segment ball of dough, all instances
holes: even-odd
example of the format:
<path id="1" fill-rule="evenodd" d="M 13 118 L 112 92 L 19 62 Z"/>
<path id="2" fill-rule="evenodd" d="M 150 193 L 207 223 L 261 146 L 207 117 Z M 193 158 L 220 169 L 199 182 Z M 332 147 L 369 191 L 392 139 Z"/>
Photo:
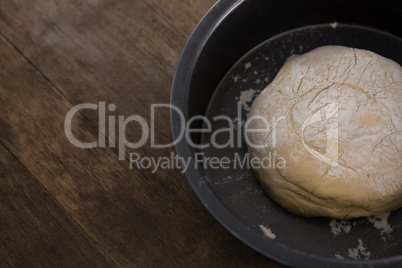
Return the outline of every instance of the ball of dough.
<path id="1" fill-rule="evenodd" d="M 256 175 L 260 183 L 269 196 L 283 207 L 293 213 L 309 217 L 320 216 L 344 219 L 385 213 L 402 207 L 402 119 L 402 67 L 395 62 L 369 51 L 339 46 L 324 46 L 288 60 L 275 78 L 261 93 L 254 102 L 248 117 L 246 132 L 250 157 L 259 159 L 262 164 L 266 158 L 281 159 L 285 161 L 284 165 L 267 167 L 263 165 L 253 166 Z"/>

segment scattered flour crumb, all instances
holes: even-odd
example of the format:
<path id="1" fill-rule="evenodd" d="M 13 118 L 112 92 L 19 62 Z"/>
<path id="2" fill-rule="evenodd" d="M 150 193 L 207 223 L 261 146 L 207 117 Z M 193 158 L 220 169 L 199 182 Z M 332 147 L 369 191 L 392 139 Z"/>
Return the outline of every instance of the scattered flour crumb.
<path id="1" fill-rule="evenodd" d="M 250 111 L 251 107 L 251 104 L 249 105 L 250 102 L 252 102 L 253 99 L 256 94 L 258 93 L 257 90 L 252 89 L 248 90 L 242 91 L 240 96 L 238 99 L 241 103 L 242 106 L 244 110 L 249 111 Z"/>
<path id="2" fill-rule="evenodd" d="M 374 216 L 368 217 L 368 221 L 373 224 L 373 226 L 377 229 L 381 231 L 381 235 L 392 233 L 393 229 L 389 224 L 388 221 L 388 217 L 389 217 L 391 213 L 385 213 L 385 214 Z"/>
<path id="3" fill-rule="evenodd" d="M 367 224 L 368 220 L 368 223 L 373 225 L 373 227 L 380 231 L 380 233 L 384 242 L 391 242 L 395 239 L 390 233 L 394 230 L 389 223 L 388 219 L 391 213 L 385 213 L 385 214 L 367 217 L 366 216 L 367 222 L 366 220 L 356 221 L 350 221 L 344 220 L 332 219 L 329 224 L 331 228 L 331 231 L 334 237 L 342 233 L 342 232 L 349 233 L 353 226 L 361 224 Z M 363 241 L 360 239 L 358 239 L 358 246 L 355 248 L 348 248 L 348 257 L 352 259 L 369 259 L 372 253 L 363 245 Z M 342 260 L 346 259 L 338 252 L 334 255 L 336 259 Z M 387 244 L 384 246 L 387 247 Z"/>
<path id="4" fill-rule="evenodd" d="M 366 247 L 364 247 L 363 242 L 361 239 L 357 239 L 359 244 L 356 248 L 352 248 L 348 249 L 348 256 L 353 259 L 358 260 L 359 260 L 363 258 L 366 260 L 370 259 L 371 253 L 369 250 L 368 252 Z"/>
<path id="5" fill-rule="evenodd" d="M 337 28 L 338 24 L 337 22 L 332 22 L 334 23 L 329 23 L 330 27 L 335 28 L 333 29 Z"/>
<path id="6" fill-rule="evenodd" d="M 250 62 L 245 63 L 245 67 L 244 65 L 245 69 L 251 68 L 250 67 L 252 66 Z"/>
<path id="7" fill-rule="evenodd" d="M 351 225 L 346 220 L 342 220 L 332 219 L 330 222 L 331 231 L 334 235 L 335 236 L 341 233 L 342 231 L 342 229 L 345 233 L 349 233 L 351 230 Z"/>
<path id="8" fill-rule="evenodd" d="M 341 256 L 339 252 L 335 254 L 335 258 L 339 260 L 344 260 L 345 259 L 342 255 Z"/>
<path id="9" fill-rule="evenodd" d="M 244 126 L 246 122 L 245 121 L 240 119 L 241 118 L 235 117 L 237 118 L 232 119 L 233 124 L 233 128 L 236 129 L 240 126 L 240 127 Z"/>
<path id="10" fill-rule="evenodd" d="M 260 228 L 264 235 L 272 240 L 275 240 L 276 239 L 276 235 L 272 232 L 270 228 L 266 228 L 265 226 L 261 225 L 259 225 Z"/>
<path id="11" fill-rule="evenodd" d="M 234 82 L 236 83 L 240 78 L 239 75 L 236 75 L 232 77 Z"/>
<path id="12" fill-rule="evenodd" d="M 292 48 L 290 52 L 288 53 L 291 55 L 294 53 L 295 49 L 296 48 Z"/>
<path id="13" fill-rule="evenodd" d="M 288 61 L 298 57 L 300 55 L 294 54 L 293 54 L 289 56 L 286 61 Z"/>
<path id="14" fill-rule="evenodd" d="M 376 229 L 380 231 L 381 235 L 389 235 L 393 230 L 393 229 L 388 222 L 388 217 L 389 217 L 391 213 L 385 213 L 385 214 L 374 216 L 367 217 L 368 222 L 372 224 Z M 343 230 L 346 234 L 350 232 L 352 227 L 352 223 L 350 221 L 344 220 L 332 219 L 329 224 L 331 228 L 331 232 L 335 235 L 333 236 L 339 235 Z M 357 224 L 359 222 L 354 221 L 353 226 Z"/>

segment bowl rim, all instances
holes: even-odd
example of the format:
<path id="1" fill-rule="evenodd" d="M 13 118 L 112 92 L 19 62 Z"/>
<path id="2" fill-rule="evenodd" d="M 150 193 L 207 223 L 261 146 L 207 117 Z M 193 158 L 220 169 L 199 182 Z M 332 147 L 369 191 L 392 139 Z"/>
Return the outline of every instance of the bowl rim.
<path id="1" fill-rule="evenodd" d="M 175 114 L 177 111 L 171 108 L 170 111 L 171 129 L 174 141 L 178 141 L 175 145 L 177 154 L 183 159 L 190 159 L 190 164 L 185 173 L 186 177 L 194 191 L 202 203 L 213 217 L 227 230 L 238 239 L 259 253 L 273 260 L 288 266 L 309 267 L 374 267 L 388 267 L 398 264 L 402 264 L 402 256 L 397 256 L 367 260 L 339 260 L 310 254 L 274 241 L 257 232 L 245 223 L 226 208 L 219 198 L 213 193 L 200 169 L 195 168 L 195 162 L 193 158 L 195 151 L 185 140 L 180 138 L 181 126 L 182 123 Z M 188 102 L 189 90 L 193 72 L 199 57 L 206 43 L 214 31 L 227 16 L 248 0 L 219 0 L 204 16 L 191 34 L 185 45 L 180 57 L 174 74 L 171 92 L 170 104 L 175 107 L 179 108 L 183 113 L 186 121 L 188 120 L 188 110 L 189 106 Z"/>

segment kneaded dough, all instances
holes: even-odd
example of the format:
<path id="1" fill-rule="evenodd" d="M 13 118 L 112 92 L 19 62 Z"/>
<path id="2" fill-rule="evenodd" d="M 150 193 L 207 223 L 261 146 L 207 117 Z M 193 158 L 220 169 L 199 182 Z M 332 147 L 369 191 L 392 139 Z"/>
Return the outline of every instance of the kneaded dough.
<path id="1" fill-rule="evenodd" d="M 262 165 L 253 166 L 257 178 L 268 195 L 283 207 L 293 213 L 309 217 L 320 216 L 344 219 L 385 213 L 402 207 L 402 119 L 402 68 L 396 62 L 366 50 L 337 46 L 324 46 L 288 60 L 275 78 L 261 93 L 255 100 L 249 113 L 246 132 L 250 157 L 259 159 L 263 164 L 265 159 L 285 160 L 285 164 L 272 166 Z M 257 132 L 255 129 L 266 130 Z"/>

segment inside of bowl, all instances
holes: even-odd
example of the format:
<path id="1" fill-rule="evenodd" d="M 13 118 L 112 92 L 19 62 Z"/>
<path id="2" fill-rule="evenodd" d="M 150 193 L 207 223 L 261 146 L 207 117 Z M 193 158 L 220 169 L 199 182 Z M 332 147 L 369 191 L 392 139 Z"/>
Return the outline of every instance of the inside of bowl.
<path id="1" fill-rule="evenodd" d="M 191 77 L 189 84 L 185 86 L 188 90 L 177 103 L 183 103 L 186 119 L 198 115 L 205 115 L 210 118 L 222 113 L 228 116 L 240 129 L 251 101 L 272 79 L 283 63 L 289 56 L 306 52 L 318 46 L 335 44 L 368 49 L 401 63 L 400 38 L 396 41 L 394 36 L 402 36 L 402 29 L 399 25 L 399 10 L 396 2 L 388 1 L 377 2 L 357 1 L 273 1 L 243 0 L 231 1 L 221 0 L 220 8 L 225 10 L 219 13 L 210 12 L 201 23 L 206 29 L 199 29 L 190 39 L 190 44 L 196 53 L 187 56 L 184 60 L 190 63 L 190 70 L 185 70 Z M 327 259 L 380 260 L 376 262 L 368 262 L 368 265 L 386 266 L 392 263 L 402 263 L 400 258 L 390 260 L 389 257 L 400 256 L 402 249 L 401 236 L 402 230 L 399 224 L 402 218 L 402 214 L 400 210 L 378 219 L 363 218 L 349 221 L 341 221 L 324 218 L 314 218 L 310 219 L 294 215 L 284 210 L 268 198 L 256 180 L 251 169 L 243 166 L 229 169 L 207 169 L 200 164 L 197 168 L 186 173 L 201 200 L 224 226 L 237 226 L 237 237 L 262 253 L 285 263 L 297 264 L 301 260 L 308 260 L 312 263 L 328 263 Z M 283 255 L 286 250 L 282 249 L 273 255 L 272 244 L 261 244 L 259 238 L 244 230 L 242 226 L 225 221 L 225 216 L 216 215 L 223 208 L 213 209 L 216 196 L 239 221 L 263 237 L 261 226 L 271 230 L 275 237 L 275 242 L 295 250 L 290 258 Z M 206 156 L 233 157 L 234 152 L 241 155 L 246 153 L 244 141 L 240 139 L 241 146 L 228 149 L 206 149 L 199 151 Z M 192 137 L 194 142 L 200 144 L 207 142 L 211 137 L 196 132 Z M 189 146 L 180 144 L 177 153 L 194 154 L 197 150 L 183 151 Z M 355 262 L 330 262 L 336 266 L 355 265 Z M 212 128 L 216 129 L 224 126 L 224 121 L 214 123 Z M 220 135 L 217 140 L 224 144 L 227 137 Z M 197 121 L 192 126 L 196 128 L 202 127 L 202 121 Z M 236 101 L 240 101 L 240 116 L 237 112 L 239 109 Z M 325 257 L 317 262 L 314 256 Z M 207 181 L 208 190 L 206 190 L 203 179 Z M 312 255 L 299 255 L 298 251 Z M 251 240 L 243 235 L 252 235 Z M 210 189 L 214 197 L 210 197 Z M 384 32 L 392 33 L 393 37 Z"/>
<path id="2" fill-rule="evenodd" d="M 402 63 L 402 56 L 399 52 L 402 43 L 401 39 L 374 29 L 353 25 L 333 23 L 303 27 L 286 32 L 267 40 L 250 51 L 237 61 L 222 79 L 211 98 L 206 115 L 212 126 L 212 131 L 204 134 L 201 138 L 201 144 L 212 145 L 202 150 L 204 159 L 228 159 L 227 168 L 215 168 L 209 162 L 204 165 L 205 176 L 211 188 L 233 214 L 260 233 L 266 228 L 274 234 L 276 242 L 281 243 L 289 247 L 302 250 L 307 253 L 327 257 L 341 259 L 372 259 L 398 256 L 402 251 L 402 228 L 399 224 L 402 219 L 402 209 L 377 218 L 370 217 L 346 221 L 323 218 L 308 218 L 297 216 L 284 210 L 267 196 L 256 179 L 250 165 L 243 130 L 244 123 L 253 100 L 272 80 L 287 59 L 296 55 L 304 53 L 322 45 L 341 45 L 367 49 Z M 233 128 L 233 133 L 227 131 L 211 137 L 219 130 Z M 222 115 L 227 116 L 230 120 L 214 120 Z M 277 159 L 272 157 L 269 164 L 275 167 Z M 228 144 L 229 140 L 234 140 L 234 147 Z M 214 143 L 223 148 L 218 148 Z"/>

